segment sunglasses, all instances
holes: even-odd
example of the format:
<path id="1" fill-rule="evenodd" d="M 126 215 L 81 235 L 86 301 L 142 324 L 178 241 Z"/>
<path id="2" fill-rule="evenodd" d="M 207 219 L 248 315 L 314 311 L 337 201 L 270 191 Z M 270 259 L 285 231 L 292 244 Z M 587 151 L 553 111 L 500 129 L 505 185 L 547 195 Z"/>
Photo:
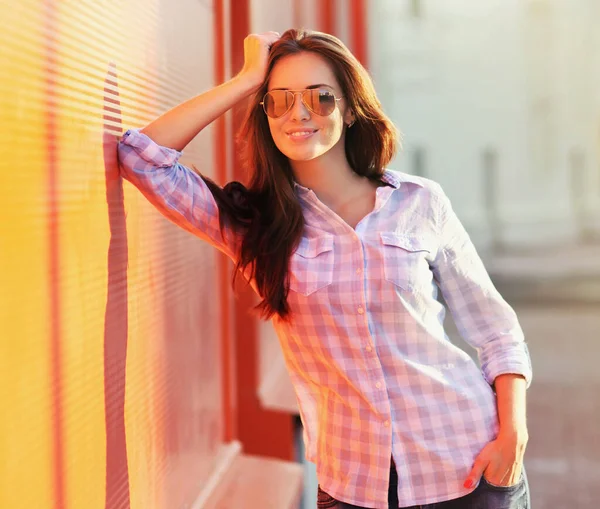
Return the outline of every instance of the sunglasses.
<path id="1" fill-rule="evenodd" d="M 266 93 L 260 103 L 268 116 L 275 119 L 284 115 L 291 109 L 295 102 L 296 94 L 300 94 L 302 102 L 308 110 L 317 115 L 322 116 L 328 116 L 334 111 L 337 101 L 341 100 L 344 96 L 336 97 L 333 91 L 327 88 L 320 88 L 299 90 L 295 91 L 287 90 L 273 90 Z"/>

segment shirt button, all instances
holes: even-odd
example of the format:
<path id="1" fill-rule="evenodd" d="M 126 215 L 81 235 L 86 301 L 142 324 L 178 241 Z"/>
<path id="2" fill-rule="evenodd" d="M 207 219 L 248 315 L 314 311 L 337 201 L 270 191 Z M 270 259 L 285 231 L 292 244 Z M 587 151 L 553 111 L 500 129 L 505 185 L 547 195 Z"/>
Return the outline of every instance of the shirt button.
<path id="1" fill-rule="evenodd" d="M 390 422 L 389 420 L 385 420 L 387 421 L 383 421 L 385 422 L 383 423 L 385 427 L 389 427 L 390 426 Z"/>
<path id="2" fill-rule="evenodd" d="M 357 268 L 356 270 L 356 274 L 360 275 L 362 273 L 362 269 L 361 268 Z"/>
<path id="3" fill-rule="evenodd" d="M 374 385 L 376 385 L 376 388 L 380 389 L 382 386 L 383 385 L 379 382 L 378 382 Z"/>
<path id="4" fill-rule="evenodd" d="M 371 345 L 367 345 L 366 347 L 366 351 L 371 352 L 372 350 L 372 349 Z"/>
<path id="5" fill-rule="evenodd" d="M 357 311 L 360 315 L 364 314 L 364 310 L 363 307 L 358 307 Z"/>

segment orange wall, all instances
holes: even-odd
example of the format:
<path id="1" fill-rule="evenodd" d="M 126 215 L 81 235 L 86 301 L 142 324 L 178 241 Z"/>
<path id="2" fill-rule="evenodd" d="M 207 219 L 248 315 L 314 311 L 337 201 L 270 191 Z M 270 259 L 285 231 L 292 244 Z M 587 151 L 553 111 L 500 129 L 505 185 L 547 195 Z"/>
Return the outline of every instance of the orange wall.
<path id="1" fill-rule="evenodd" d="M 242 41 L 246 34 L 274 21 L 259 7 L 275 0 L 178 0 L 145 0 L 90 2 L 70 0 L 22 0 L 0 6 L 0 105 L 2 185 L 0 189 L 0 399 L 0 507 L 13 509 L 166 508 L 190 506 L 234 455 L 238 438 L 247 452 L 292 460 L 294 428 L 289 413 L 262 408 L 258 393 L 262 358 L 272 365 L 273 351 L 261 352 L 260 329 L 246 310 L 258 301 L 246 292 L 232 302 L 229 287 L 231 263 L 199 240 L 170 224 L 128 183 L 119 179 L 115 152 L 117 137 L 128 127 L 141 127 L 167 109 L 238 72 L 243 58 Z M 192 164 L 221 183 L 242 176 L 233 149 L 234 132 L 242 110 L 238 109 L 210 127 L 187 147 L 182 162 Z M 323 23 L 315 9 L 290 0 L 277 19 L 308 26 L 311 19 Z"/>
<path id="2" fill-rule="evenodd" d="M 0 6 L 1 82 L 2 165 L 0 252 L 2 272 L 0 288 L 0 394 L 3 411 L 0 426 L 0 508 L 65 508 L 176 507 L 192 503 L 220 460 L 223 448 L 223 402 L 221 372 L 221 290 L 215 271 L 216 255 L 210 247 L 164 220 L 131 185 L 118 179 L 115 155 L 116 135 L 125 128 L 141 126 L 169 107 L 213 85 L 213 13 L 210 2 L 151 0 L 88 2 L 69 0 L 25 0 Z M 184 157 L 210 176 L 215 176 L 212 132 L 210 128 L 189 146 Z"/>
<path id="3" fill-rule="evenodd" d="M 46 137 L 46 116 L 44 110 L 44 46 L 34 44 L 14 49 L 14 37 L 22 30 L 28 29 L 31 39 L 40 39 L 42 30 L 41 8 L 32 9 L 27 15 L 27 27 L 21 9 L 1 6 L 0 13 L 3 28 L 0 32 L 0 44 L 8 58 L 3 58 L 0 67 L 1 86 L 0 105 L 3 140 L 0 144 L 0 164 L 3 178 L 0 193 L 0 398 L 2 410 L 0 424 L 0 507 L 52 507 L 54 492 L 52 469 L 53 455 L 53 392 L 50 386 L 52 349 L 51 342 L 48 269 L 50 248 L 47 232 L 47 151 L 43 143 Z M 31 488 L 34 481 L 37 489 Z"/>

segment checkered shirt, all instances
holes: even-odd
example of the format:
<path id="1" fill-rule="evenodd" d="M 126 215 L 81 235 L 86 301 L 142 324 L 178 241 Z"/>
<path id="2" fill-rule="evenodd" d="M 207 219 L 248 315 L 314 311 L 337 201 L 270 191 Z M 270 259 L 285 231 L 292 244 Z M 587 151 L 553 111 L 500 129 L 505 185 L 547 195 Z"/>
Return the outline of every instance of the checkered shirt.
<path id="1" fill-rule="evenodd" d="M 358 506 L 387 509 L 390 460 L 393 456 L 398 474 L 398 498 L 401 507 L 433 503 L 463 496 L 474 490 L 462 487 L 481 448 L 497 436 L 499 426 L 493 381 L 501 373 L 523 374 L 529 387 L 532 375 L 530 356 L 516 314 L 495 289 L 469 237 L 440 186 L 433 181 L 385 169 L 384 179 L 388 186 L 377 188 L 375 208 L 353 229 L 318 199 L 314 192 L 296 183 L 295 190 L 305 217 L 306 229 L 290 263 L 290 290 L 288 301 L 294 318 L 289 322 L 272 318 L 295 392 L 304 429 L 306 458 L 316 464 L 320 487 L 336 499 Z M 170 220 L 235 259 L 239 239 L 228 228 L 220 235 L 218 207 L 202 178 L 179 162 L 181 152 L 158 145 L 134 128 L 119 141 L 118 152 L 122 176 L 136 186 L 153 205 Z M 450 341 L 443 328 L 446 307 L 437 299 L 439 289 L 464 340 L 476 350 L 479 363 Z"/>

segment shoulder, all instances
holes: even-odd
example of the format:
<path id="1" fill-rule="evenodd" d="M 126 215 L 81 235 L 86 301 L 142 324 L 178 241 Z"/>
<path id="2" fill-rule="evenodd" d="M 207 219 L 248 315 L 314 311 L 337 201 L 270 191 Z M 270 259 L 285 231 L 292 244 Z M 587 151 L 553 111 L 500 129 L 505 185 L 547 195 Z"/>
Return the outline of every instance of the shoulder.
<path id="1" fill-rule="evenodd" d="M 406 186 L 410 187 L 406 192 L 414 198 L 421 208 L 427 210 L 426 214 L 437 222 L 441 220 L 440 218 L 445 217 L 453 209 L 450 200 L 441 186 L 437 181 L 427 178 L 385 168 L 384 173 L 384 179 L 392 184 L 397 189 L 402 189 Z M 399 196 L 405 196 L 404 191 Z"/>

